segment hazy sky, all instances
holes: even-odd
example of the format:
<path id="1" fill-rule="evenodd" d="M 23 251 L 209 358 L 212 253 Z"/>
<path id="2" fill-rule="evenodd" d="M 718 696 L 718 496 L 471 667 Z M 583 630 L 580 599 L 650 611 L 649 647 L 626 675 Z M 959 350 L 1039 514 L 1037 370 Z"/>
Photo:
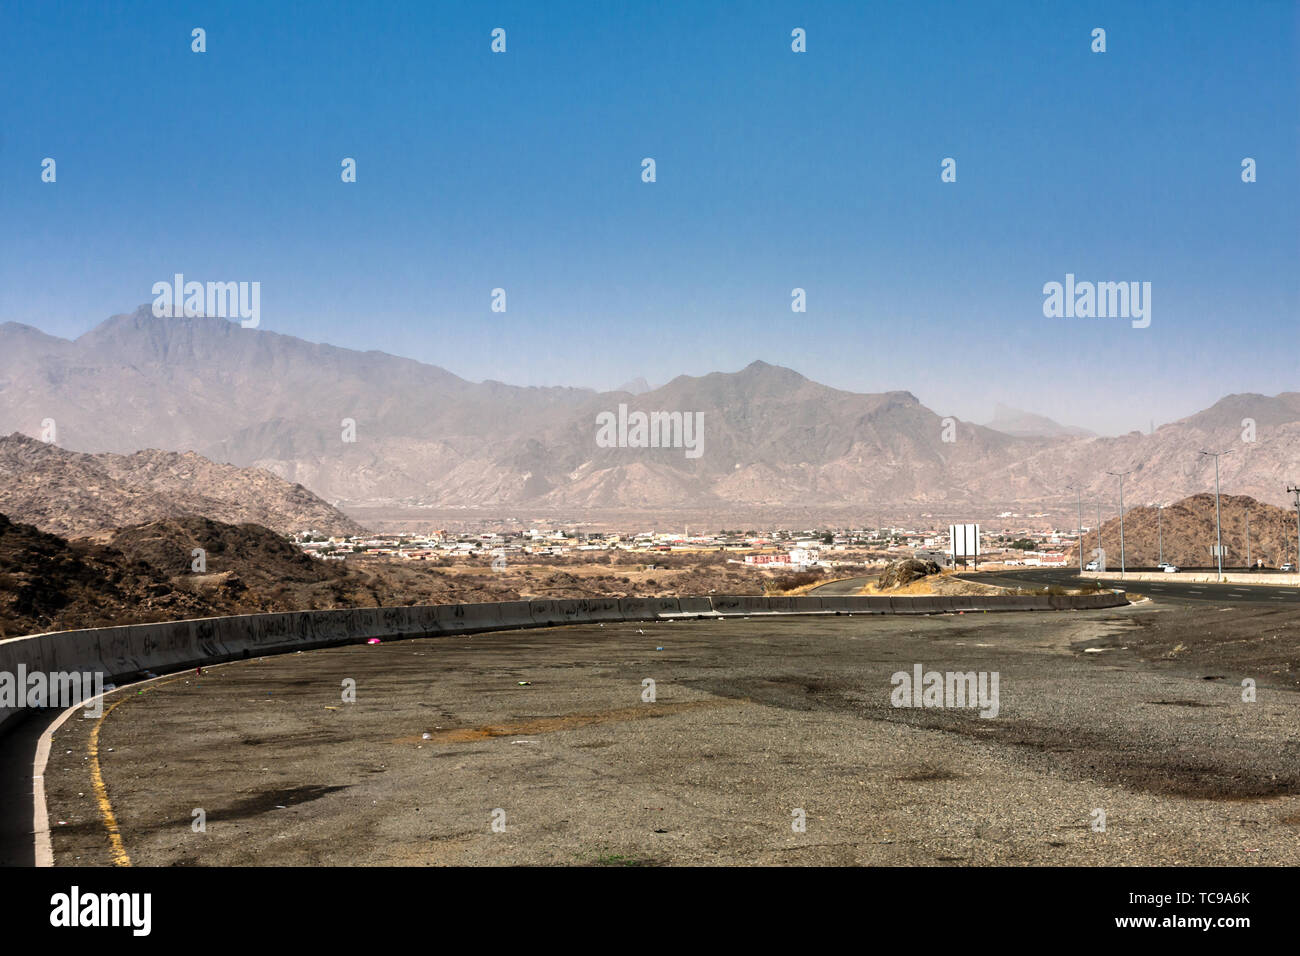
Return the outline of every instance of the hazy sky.
<path id="1" fill-rule="evenodd" d="M 736 370 L 759 357 L 846 390 L 909 389 L 937 412 L 986 421 L 998 401 L 1111 433 L 1191 414 L 1229 392 L 1300 389 L 1300 148 L 1300 3 L 1081 4 L 647 3 L 115 3 L 3 4 L 0 24 L 0 317 L 71 337 L 151 299 L 151 285 L 182 271 L 188 279 L 260 281 L 263 328 L 340 345 L 410 355 L 475 380 L 614 387 L 638 374 L 659 385 L 677 375 Z M 1151 327 L 1139 330 L 1123 318 L 1044 318 L 1044 282 L 1078 280 L 1151 282 Z M 207 29 L 207 53 L 191 53 L 191 28 Z M 340 182 L 342 158 L 357 159 L 357 183 Z M 508 312 L 490 312 L 492 288 L 506 288 Z M 806 289 L 807 313 L 791 313 L 791 288 Z M 508 31 L 505 54 L 489 51 L 493 27 Z M 807 53 L 791 52 L 792 28 L 807 30 Z M 57 183 L 41 182 L 42 158 L 57 160 Z M 656 159 L 657 183 L 641 182 L 642 158 Z M 1258 182 L 1242 183 L 1242 158 L 1256 159 Z M 943 158 L 957 160 L 957 182 L 940 182 Z M 1106 53 L 1091 52 L 1093 27 L 1106 29 Z"/>

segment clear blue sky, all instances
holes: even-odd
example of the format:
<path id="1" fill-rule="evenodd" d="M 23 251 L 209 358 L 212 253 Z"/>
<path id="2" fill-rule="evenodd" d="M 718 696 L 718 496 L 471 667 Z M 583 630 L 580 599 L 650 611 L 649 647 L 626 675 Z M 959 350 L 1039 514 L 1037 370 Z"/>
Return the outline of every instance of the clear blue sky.
<path id="1" fill-rule="evenodd" d="M 70 337 L 151 299 L 150 286 L 180 270 L 190 279 L 261 281 L 263 327 L 314 340 L 411 356 L 473 379 L 611 388 L 639 374 L 659 385 L 677 374 L 739 369 L 757 357 L 859 392 L 908 388 L 939 413 L 985 420 L 998 400 L 1104 431 L 1139 429 L 1196 411 L 1229 392 L 1300 389 L 1300 149 L 1300 30 L 1296 3 L 484 3 L 267 3 L 4 3 L 0 15 L 0 316 Z M 1070 272 L 1082 279 L 1152 282 L 1152 326 L 1133 330 L 1124 319 L 1044 319 L 1042 286 Z M 339 182 L 342 157 L 358 159 L 358 183 Z M 790 289 L 807 289 L 808 313 L 790 313 Z M 207 54 L 189 52 L 192 27 L 207 29 Z M 508 313 L 489 311 L 490 289 L 507 289 Z M 58 183 L 39 181 L 44 156 L 58 160 Z M 807 29 L 808 53 L 790 52 L 790 30 Z M 490 30 L 507 29 L 507 53 L 490 53 Z M 957 183 L 940 183 L 940 160 L 957 159 Z M 1259 182 L 1241 183 L 1240 161 L 1256 158 Z M 655 157 L 659 181 L 641 183 L 640 160 Z M 1091 53 L 1091 29 L 1107 29 L 1107 53 Z"/>

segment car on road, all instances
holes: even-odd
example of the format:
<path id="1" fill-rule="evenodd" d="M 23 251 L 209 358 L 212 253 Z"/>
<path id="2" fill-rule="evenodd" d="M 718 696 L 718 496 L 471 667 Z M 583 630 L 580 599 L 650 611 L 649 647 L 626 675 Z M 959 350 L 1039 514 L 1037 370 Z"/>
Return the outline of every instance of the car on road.
<path id="1" fill-rule="evenodd" d="M 1166 573 L 1177 573 L 1180 569 L 1175 565 L 1167 563 L 1159 566 L 1161 570 Z"/>
<path id="2" fill-rule="evenodd" d="M 1087 563 L 1085 567 L 1085 571 L 1098 571 L 1098 562 L 1094 560 Z"/>
<path id="3" fill-rule="evenodd" d="M 1279 570 L 1284 573 L 1295 573 L 1295 565 L 1290 562 L 1282 564 Z"/>

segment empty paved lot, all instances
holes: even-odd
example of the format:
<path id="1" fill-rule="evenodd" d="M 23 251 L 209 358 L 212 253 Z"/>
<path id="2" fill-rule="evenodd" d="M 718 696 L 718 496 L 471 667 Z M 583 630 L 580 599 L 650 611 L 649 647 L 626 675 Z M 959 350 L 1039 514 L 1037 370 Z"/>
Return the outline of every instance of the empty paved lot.
<path id="1" fill-rule="evenodd" d="M 100 724 L 98 759 L 125 850 L 135 865 L 280 864 L 1300 864 L 1300 698 L 1287 676 L 1300 617 L 1291 611 L 1237 623 L 1242 634 L 1276 633 L 1235 660 L 1221 648 L 1211 670 L 1178 652 L 1152 659 L 1149 648 L 1196 633 L 1203 645 L 1240 612 L 1162 610 L 1148 606 L 1113 611 L 889 617 L 817 617 L 587 626 L 345 647 L 236 663 L 118 693 L 121 702 Z M 58 864 L 108 863 L 110 844 L 90 780 L 89 736 L 97 721 L 77 716 L 57 733 L 46 778 Z M 973 710 L 892 708 L 890 675 L 920 662 L 926 670 L 998 672 L 1000 713 L 988 720 Z M 1242 702 L 1241 678 L 1258 680 L 1258 701 Z M 195 808 L 206 811 L 207 833 L 191 829 Z M 341 701 L 344 680 L 356 681 L 356 703 Z M 655 681 L 656 702 L 642 701 L 644 679 Z M 791 829 L 802 810 L 807 830 Z"/>

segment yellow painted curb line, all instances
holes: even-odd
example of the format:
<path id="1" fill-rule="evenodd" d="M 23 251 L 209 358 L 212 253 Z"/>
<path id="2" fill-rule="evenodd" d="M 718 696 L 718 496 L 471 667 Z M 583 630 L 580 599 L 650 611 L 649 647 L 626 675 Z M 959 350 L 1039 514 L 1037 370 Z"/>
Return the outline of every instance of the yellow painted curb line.
<path id="1" fill-rule="evenodd" d="M 105 825 L 108 830 L 114 866 L 128 867 L 132 864 L 124 848 L 119 829 L 108 796 L 101 771 L 98 754 L 98 746 L 100 729 L 103 722 L 110 713 L 129 698 L 122 698 L 110 705 L 96 722 L 89 739 L 88 750 L 91 763 L 91 777 L 96 799 Z"/>
<path id="2" fill-rule="evenodd" d="M 125 850 L 118 825 L 107 792 L 100 767 L 98 746 L 100 729 L 104 721 L 113 710 L 133 697 L 127 696 L 112 703 L 97 720 L 89 738 L 88 751 L 90 759 L 92 784 L 103 822 L 108 831 L 114 866 L 128 867 L 132 865 L 129 856 Z M 190 676 L 186 673 L 161 682 L 156 686 L 165 686 Z M 145 693 L 150 687 L 139 691 L 137 695 Z"/>

